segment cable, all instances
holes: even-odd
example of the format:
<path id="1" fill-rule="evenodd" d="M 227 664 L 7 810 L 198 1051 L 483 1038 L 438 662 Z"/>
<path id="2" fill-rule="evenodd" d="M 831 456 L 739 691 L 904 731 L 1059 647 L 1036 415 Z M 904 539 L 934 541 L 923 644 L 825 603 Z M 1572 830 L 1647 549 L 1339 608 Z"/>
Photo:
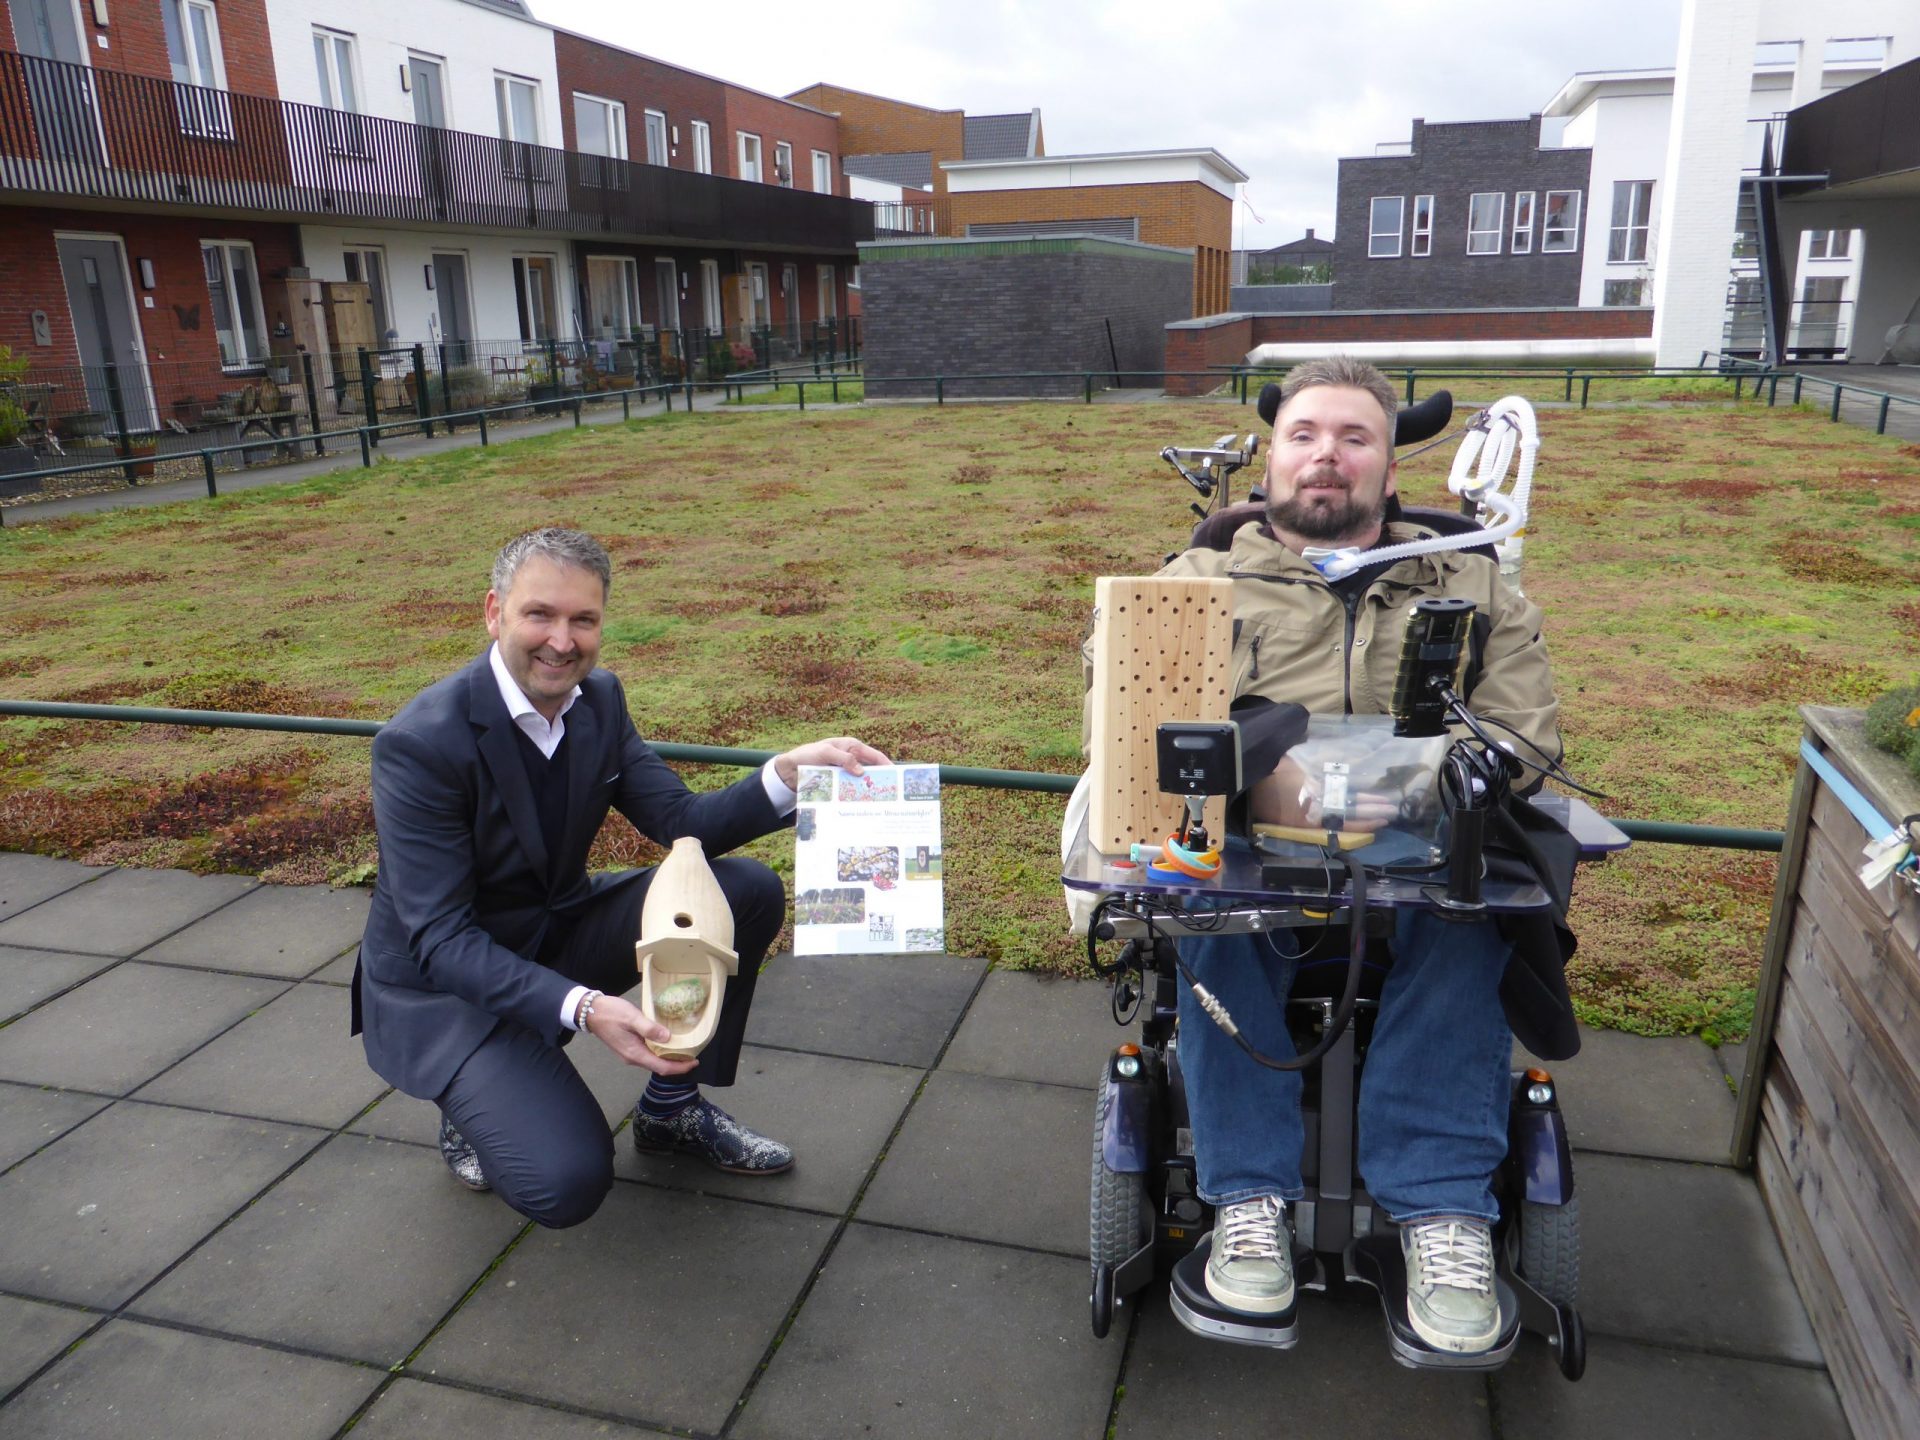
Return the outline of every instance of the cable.
<path id="1" fill-rule="evenodd" d="M 1566 769 L 1561 759 L 1549 755 L 1514 726 L 1489 716 L 1482 715 L 1475 718 L 1479 721 L 1505 731 L 1523 744 L 1545 763 L 1533 765 L 1544 774 L 1587 796 L 1602 799 L 1613 799 L 1610 794 L 1587 786 L 1574 779 Z M 1514 759 L 1522 759 L 1515 754 Z"/>

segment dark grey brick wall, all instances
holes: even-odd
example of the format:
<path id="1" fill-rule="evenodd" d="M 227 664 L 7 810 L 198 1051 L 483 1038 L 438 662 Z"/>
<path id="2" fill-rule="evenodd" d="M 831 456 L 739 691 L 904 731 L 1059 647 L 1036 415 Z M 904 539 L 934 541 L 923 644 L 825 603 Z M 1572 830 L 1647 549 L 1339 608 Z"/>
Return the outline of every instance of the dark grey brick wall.
<path id="1" fill-rule="evenodd" d="M 1230 288 L 1229 311 L 1234 313 L 1273 314 L 1323 311 L 1338 308 L 1334 298 L 1335 286 L 1330 284 L 1263 285 L 1235 285 Z"/>
<path id="2" fill-rule="evenodd" d="M 1575 251 L 1547 254 L 1539 250 L 1546 191 L 1573 189 L 1583 193 L 1580 228 L 1584 230 L 1591 164 L 1590 149 L 1540 149 L 1538 116 L 1520 120 L 1431 125 L 1413 120 L 1413 154 L 1341 159 L 1339 163 L 1334 267 L 1339 279 L 1333 306 L 1346 310 L 1577 306 L 1584 235 L 1578 235 Z M 1470 196 L 1478 192 L 1500 192 L 1506 196 L 1501 254 L 1466 254 Z M 1402 252 L 1400 258 L 1368 258 L 1370 207 L 1374 196 L 1404 196 Z M 1510 254 L 1514 194 L 1536 192 L 1532 253 Z M 1409 256 L 1414 196 L 1434 195 L 1433 243 L 1428 257 Z"/>
<path id="3" fill-rule="evenodd" d="M 1166 324 L 1191 314 L 1192 266 L 1165 258 L 1092 253 L 1042 253 L 885 261 L 862 265 L 862 356 L 867 394 L 876 398 L 929 395 L 930 384 L 888 384 L 888 377 L 1019 372 L 1071 372 L 1070 377 L 1052 380 L 949 381 L 944 393 L 957 397 L 1082 394 L 1082 371 L 1093 371 L 1096 385 L 1110 385 L 1116 351 L 1119 370 L 1155 372 L 1121 381 L 1129 386 L 1158 385 Z"/>

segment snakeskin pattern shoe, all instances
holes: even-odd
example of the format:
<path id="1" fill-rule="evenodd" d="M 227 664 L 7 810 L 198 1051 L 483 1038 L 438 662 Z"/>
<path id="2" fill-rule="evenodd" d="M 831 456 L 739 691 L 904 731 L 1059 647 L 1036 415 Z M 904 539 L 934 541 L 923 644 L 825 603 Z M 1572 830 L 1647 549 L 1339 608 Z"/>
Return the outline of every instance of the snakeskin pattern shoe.
<path id="1" fill-rule="evenodd" d="M 637 1153 L 677 1153 L 692 1154 L 725 1172 L 751 1176 L 772 1175 L 788 1170 L 794 1163 L 793 1151 L 784 1144 L 752 1132 L 702 1096 L 668 1118 L 649 1116 L 637 1104 L 633 1114 L 633 1140 Z"/>
<path id="2" fill-rule="evenodd" d="M 448 1120 L 443 1117 L 438 1137 L 440 1151 L 451 1173 L 462 1185 L 475 1192 L 487 1192 L 492 1188 L 483 1173 L 475 1150 Z"/>

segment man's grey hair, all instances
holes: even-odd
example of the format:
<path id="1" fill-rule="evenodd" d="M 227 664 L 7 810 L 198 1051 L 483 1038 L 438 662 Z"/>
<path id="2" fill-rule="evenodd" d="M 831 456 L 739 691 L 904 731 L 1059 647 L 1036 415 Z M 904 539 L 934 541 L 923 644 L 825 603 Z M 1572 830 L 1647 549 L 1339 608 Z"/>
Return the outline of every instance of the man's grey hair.
<path id="1" fill-rule="evenodd" d="M 1387 442 L 1392 446 L 1398 401 L 1396 391 L 1381 371 L 1370 363 L 1345 355 L 1336 354 L 1295 366 L 1289 371 L 1281 385 L 1281 409 L 1303 390 L 1320 385 L 1348 386 L 1366 391 L 1380 404 L 1387 421 Z"/>
<path id="2" fill-rule="evenodd" d="M 508 594 L 520 568 L 531 557 L 542 556 L 556 563 L 587 570 L 601 580 L 604 596 L 610 593 L 611 565 L 607 552 L 596 539 L 582 531 L 553 527 L 547 527 L 523 534 L 508 542 L 498 553 L 492 569 L 491 586 L 496 595 L 504 599 Z"/>

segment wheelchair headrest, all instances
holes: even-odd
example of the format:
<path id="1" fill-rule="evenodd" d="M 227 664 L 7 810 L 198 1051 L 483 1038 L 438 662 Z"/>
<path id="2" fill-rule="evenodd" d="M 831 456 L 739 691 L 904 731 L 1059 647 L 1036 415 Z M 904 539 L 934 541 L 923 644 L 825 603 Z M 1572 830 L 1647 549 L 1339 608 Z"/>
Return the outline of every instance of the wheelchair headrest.
<path id="1" fill-rule="evenodd" d="M 1440 434 L 1446 427 L 1452 415 L 1453 401 L 1450 391 L 1439 390 L 1423 400 L 1396 411 L 1394 442 L 1395 448 L 1415 444 Z M 1281 387 L 1276 383 L 1270 382 L 1263 387 L 1258 398 L 1257 409 L 1262 421 L 1271 427 L 1277 415 L 1281 400 Z"/>
<path id="2" fill-rule="evenodd" d="M 1233 535 L 1245 525 L 1265 519 L 1264 501 L 1251 501 L 1227 507 L 1213 513 L 1194 528 L 1189 549 L 1231 550 Z M 1424 507 L 1402 507 L 1398 494 L 1387 496 L 1385 518 L 1389 524 L 1398 521 L 1420 526 L 1438 534 L 1450 535 L 1471 533 L 1482 528 L 1473 518 L 1452 510 Z M 1498 558 L 1492 545 L 1467 546 L 1467 553 L 1479 554 L 1491 560 Z"/>

